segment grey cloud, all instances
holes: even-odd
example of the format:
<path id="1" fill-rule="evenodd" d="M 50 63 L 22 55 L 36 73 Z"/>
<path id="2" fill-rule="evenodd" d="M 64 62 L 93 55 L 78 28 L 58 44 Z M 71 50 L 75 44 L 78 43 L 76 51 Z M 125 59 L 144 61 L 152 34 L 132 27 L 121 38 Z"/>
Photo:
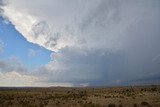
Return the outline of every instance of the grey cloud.
<path id="1" fill-rule="evenodd" d="M 65 49 L 60 52 L 61 53 L 54 54 L 54 57 L 56 61 L 51 62 L 46 66 L 43 67 L 36 71 L 39 78 L 45 78 L 43 82 L 49 83 L 60 82 L 65 82 L 74 83 L 74 85 L 79 85 L 82 83 L 87 83 L 90 85 L 124 85 L 128 83 L 128 81 L 135 80 L 141 78 L 146 78 L 146 76 L 150 76 L 150 74 L 148 74 L 144 76 L 143 75 L 146 71 L 139 72 L 134 72 L 126 68 L 131 64 L 127 62 L 128 58 L 126 57 L 126 53 L 122 52 L 123 51 L 116 52 L 116 53 L 103 50 L 84 50 L 82 53 L 82 50 L 77 49 L 73 49 L 69 48 L 71 49 Z M 139 67 L 138 70 L 140 69 Z"/>
<path id="2" fill-rule="evenodd" d="M 54 30 L 50 27 L 50 23 L 49 25 L 46 21 L 41 21 L 37 23 L 32 26 L 32 31 L 34 39 L 36 39 L 43 38 L 45 42 L 44 43 L 44 47 L 50 47 L 51 49 L 57 47 L 58 43 L 62 36 L 61 32 L 56 32 L 51 30 Z"/>
<path id="3" fill-rule="evenodd" d="M 0 6 L 2 6 L 6 4 L 6 0 L 0 0 Z"/>
<path id="4" fill-rule="evenodd" d="M 3 16 L 4 9 L 3 11 L 2 7 L 8 4 L 9 2 L 9 0 L 0 0 L 0 16 Z"/>
<path id="5" fill-rule="evenodd" d="M 38 37 L 38 36 L 42 35 L 40 36 L 45 36 L 50 35 L 50 30 L 48 25 L 45 21 L 41 21 L 33 25 L 32 30 L 34 34 L 36 40 Z"/>
<path id="6" fill-rule="evenodd" d="M 153 62 L 159 60 L 160 58 L 160 54 L 156 55 L 152 60 Z"/>
<path id="7" fill-rule="evenodd" d="M 86 47 L 86 48 L 69 47 L 61 50 L 61 52 L 54 55 L 54 59 L 57 61 L 58 65 L 53 62 L 50 67 L 47 66 L 45 70 L 48 81 L 52 82 L 55 81 L 66 81 L 75 83 L 88 83 L 92 85 L 104 85 L 133 84 L 143 80 L 149 82 L 158 75 L 160 75 L 159 61 L 155 62 L 152 61 L 155 56 L 160 53 L 160 35 L 160 24 L 159 17 L 160 19 L 159 9 L 154 2 L 150 1 L 146 3 L 142 2 L 136 5 L 131 1 L 127 1 L 127 3 L 119 2 L 114 2 L 110 1 L 112 5 L 107 6 L 108 2 L 105 1 L 93 10 L 93 14 L 89 14 L 85 21 L 83 21 L 84 25 L 79 28 L 84 28 L 82 33 L 78 35 L 83 34 L 82 37 L 84 37 L 87 42 L 91 42 L 94 46 L 91 48 L 87 48 L 88 46 L 86 42 Z M 105 45 L 110 45 L 111 49 L 107 49 Z M 115 10 L 114 4 L 118 4 Z M 114 19 L 116 13 L 118 19 Z M 98 42 L 104 42 L 104 45 L 102 45 Z M 101 26 L 100 23 L 102 23 L 106 26 Z M 127 8 L 131 10 L 123 10 Z M 107 15 L 111 12 L 111 16 Z M 105 17 L 103 20 L 101 20 L 103 16 Z M 108 13 L 105 16 L 104 12 Z M 119 49 L 119 47 L 122 43 L 122 45 Z M 148 79 L 152 77 L 151 80 Z M 103 22 L 107 22 L 106 24 Z M 47 72 L 49 73 L 47 76 Z M 129 4 L 129 6 L 126 5 Z"/>
<path id="8" fill-rule="evenodd" d="M 116 23 L 120 20 L 119 11 L 120 7 L 122 4 L 122 0 L 116 0 L 118 1 L 112 0 L 101 0 L 101 1 L 98 6 L 97 6 L 90 11 L 86 17 L 85 17 L 80 25 L 80 29 L 83 30 L 88 30 L 87 28 L 90 26 L 98 26 L 102 28 L 106 28 L 108 25 L 108 23 L 112 23 L 112 22 Z"/>
<path id="9" fill-rule="evenodd" d="M 27 73 L 28 72 L 27 68 L 16 58 L 15 57 L 5 60 L 0 60 L 0 72 L 12 72 L 13 71 L 18 72 L 24 74 L 22 73 Z"/>
<path id="10" fill-rule="evenodd" d="M 3 17 L 4 17 L 3 13 L 4 15 L 4 10 L 1 8 L 9 4 L 9 0 L 0 0 L 0 16 Z M 7 19 L 6 16 L 5 18 Z"/>
<path id="11" fill-rule="evenodd" d="M 83 83 L 87 83 L 91 81 L 99 81 L 99 83 L 108 83 L 108 81 L 117 81 L 114 79 L 123 78 L 119 75 L 120 76 L 116 75 L 119 74 L 122 70 L 123 72 L 123 67 L 120 66 L 123 65 L 125 59 L 121 53 L 111 53 L 107 51 L 101 50 L 89 50 L 91 51 L 85 50 L 87 51 L 82 52 L 77 49 L 65 49 L 60 52 L 63 54 L 58 53 L 58 54 L 54 56 L 57 61 L 58 65 L 57 66 L 56 62 L 50 62 L 51 68 L 49 68 L 49 65 L 39 69 L 38 72 L 42 77 L 47 77 L 47 81 L 50 82 L 69 82 L 77 84 Z M 112 65 L 113 63 L 114 65 L 114 66 Z M 115 67 L 116 65 L 116 69 Z"/>

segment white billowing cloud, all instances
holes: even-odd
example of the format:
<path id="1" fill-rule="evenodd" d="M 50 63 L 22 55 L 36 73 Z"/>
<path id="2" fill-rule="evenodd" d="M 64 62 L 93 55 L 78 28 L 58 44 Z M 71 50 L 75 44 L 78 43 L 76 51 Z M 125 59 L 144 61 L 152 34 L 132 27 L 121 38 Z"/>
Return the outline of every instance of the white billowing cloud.
<path id="1" fill-rule="evenodd" d="M 67 47 L 71 47 L 73 46 L 85 48 L 102 48 L 112 50 L 112 51 L 126 48 L 126 41 L 128 41 L 129 37 L 126 33 L 128 29 L 136 25 L 141 21 L 147 17 L 157 17 L 156 19 L 158 20 L 157 14 L 159 9 L 155 2 L 159 1 L 140 1 L 134 2 L 136 1 L 110 0 L 98 0 L 100 1 L 95 0 L 89 1 L 91 0 L 72 0 L 68 1 L 64 0 L 58 1 L 60 0 L 49 0 L 45 1 L 41 0 L 33 0 L 35 1 L 30 0 L 24 1 L 26 0 L 10 0 L 8 4 L 2 7 L 4 11 L 3 15 L 8 18 L 19 32 L 29 41 L 40 45 L 48 49 L 56 52 L 61 49 Z"/>
<path id="2" fill-rule="evenodd" d="M 89 85 L 93 85 L 120 84 L 125 81 L 153 77 L 160 74 L 159 69 L 159 61 L 152 61 L 155 56 L 160 53 L 160 29 L 159 31 L 160 25 L 160 0 L 140 0 L 133 1 L 131 0 L 68 0 L 26 0 L 10 0 L 7 5 L 0 6 L 3 11 L 3 17 L 7 18 L 24 37 L 30 42 L 35 43 L 48 49 L 57 52 L 51 55 L 53 60 L 47 64 L 39 68 L 35 73 L 36 77 L 39 77 L 45 83 L 70 83 L 82 85 L 86 83 Z"/>
<path id="3" fill-rule="evenodd" d="M 149 10 L 145 10 L 139 6 L 136 8 L 131 9 L 131 11 L 123 11 L 130 6 L 128 4 L 132 6 L 132 2 L 125 3 L 121 1 L 101 0 L 99 1 L 95 0 L 91 1 L 81 0 L 72 0 L 68 1 L 62 0 L 63 1 L 55 0 L 48 0 L 46 1 L 38 0 L 33 1 L 29 0 L 27 2 L 23 0 L 10 0 L 8 4 L 2 8 L 4 11 L 4 16 L 8 18 L 19 32 L 29 41 L 37 44 L 53 51 L 57 51 L 67 46 L 72 47 L 72 46 L 92 48 L 108 48 L 112 50 L 113 48 L 117 49 L 122 48 L 123 43 L 125 38 L 126 38 L 124 33 L 127 28 L 137 21 L 138 22 L 142 17 L 142 13 Z M 133 17 L 134 15 L 134 11 L 137 15 L 137 17 Z M 138 11 L 141 10 L 141 12 Z"/>
<path id="4" fill-rule="evenodd" d="M 34 86 L 32 85 L 36 82 L 34 81 L 37 81 L 37 78 L 33 76 L 25 75 L 23 73 L 23 75 L 15 71 L 11 71 L 13 72 L 2 72 L 4 73 L 0 72 L 0 86 Z"/>
<path id="5" fill-rule="evenodd" d="M 67 46 L 73 45 L 74 41 L 75 38 L 69 33 L 65 30 L 67 26 L 54 24 L 53 21 L 50 25 L 50 21 L 45 21 L 48 19 L 41 17 L 43 18 L 39 17 L 43 14 L 36 14 L 42 11 L 38 10 L 40 9 L 42 4 L 44 1 L 36 1 L 35 2 L 29 1 L 28 2 L 22 1 L 21 0 L 17 1 L 12 0 L 11 2 L 10 0 L 7 6 L 0 7 L 4 10 L 3 15 L 4 17 L 8 18 L 8 19 L 23 36 L 29 41 L 33 43 L 39 44 L 39 45 L 44 47 L 50 50 L 54 51 L 58 51 L 58 50 Z M 38 9 L 32 13 L 32 9 L 34 9 L 36 8 L 37 2 L 39 2 Z M 30 6 L 31 5 L 32 5 L 35 6 L 34 8 L 31 6 L 30 10 L 28 6 Z M 58 16 L 55 21 L 56 23 L 59 18 Z M 26 7 L 23 8 L 22 9 L 22 5 Z M 61 20 L 57 23 L 59 24 L 62 20 Z M 49 0 L 49 3 L 53 1 Z M 17 11 L 17 9 L 19 10 L 20 8 L 20 11 Z M 58 1 L 54 1 L 56 2 L 58 3 Z M 73 19 L 72 17 L 71 22 Z M 69 16 L 68 20 L 70 18 Z M 55 10 L 58 11 L 60 10 Z M 49 12 L 48 15 L 50 14 Z M 45 10 L 44 12 L 46 12 Z M 18 3 L 15 3 L 16 2 Z M 42 10 L 43 12 L 43 9 Z M 19 21 L 20 20 L 22 21 Z"/>
<path id="6" fill-rule="evenodd" d="M 26 86 L 24 87 L 29 86 L 34 86 L 38 87 L 45 86 L 43 87 L 56 86 L 61 86 L 70 87 L 74 85 L 71 83 L 57 83 L 59 82 L 55 83 L 46 83 L 40 82 L 40 79 L 38 77 L 30 75 L 21 74 L 15 71 L 11 71 L 13 72 L 0 72 L 0 86 L 17 86 L 15 87 L 20 86 Z"/>

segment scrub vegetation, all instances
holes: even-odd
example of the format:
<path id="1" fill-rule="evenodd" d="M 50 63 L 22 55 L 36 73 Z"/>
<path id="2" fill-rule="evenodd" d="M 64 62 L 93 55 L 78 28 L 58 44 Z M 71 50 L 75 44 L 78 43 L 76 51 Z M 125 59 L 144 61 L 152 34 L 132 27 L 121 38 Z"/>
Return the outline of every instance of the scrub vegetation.
<path id="1" fill-rule="evenodd" d="M 130 86 L 128 87 L 87 87 L 83 88 L 78 87 L 74 88 L 61 87 L 37 88 L 29 87 L 31 88 L 9 88 L 1 87 L 0 90 L 0 107 L 160 107 L 160 86 Z"/>

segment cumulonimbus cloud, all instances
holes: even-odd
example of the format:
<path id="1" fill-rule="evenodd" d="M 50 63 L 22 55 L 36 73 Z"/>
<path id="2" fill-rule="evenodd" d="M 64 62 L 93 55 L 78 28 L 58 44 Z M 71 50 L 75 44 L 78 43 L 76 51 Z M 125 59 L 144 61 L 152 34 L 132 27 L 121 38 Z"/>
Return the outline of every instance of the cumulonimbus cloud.
<path id="1" fill-rule="evenodd" d="M 42 68 L 38 69 L 36 75 L 40 77 L 44 77 L 44 81 L 49 82 L 66 82 L 84 84 L 99 84 L 103 85 L 111 83 L 116 84 L 125 81 L 129 81 L 141 78 L 146 78 L 153 77 L 160 74 L 159 69 L 160 69 L 158 61 L 152 61 L 160 52 L 160 29 L 160 15 L 159 10 L 160 4 L 159 0 L 143 0 L 139 1 L 123 0 L 72 0 L 69 1 L 63 0 L 26 0 L 10 0 L 7 4 L 0 7 L 3 12 L 3 17 L 7 18 L 24 37 L 30 42 L 35 43 L 48 49 L 55 52 L 52 56 L 54 60 L 43 66 Z"/>

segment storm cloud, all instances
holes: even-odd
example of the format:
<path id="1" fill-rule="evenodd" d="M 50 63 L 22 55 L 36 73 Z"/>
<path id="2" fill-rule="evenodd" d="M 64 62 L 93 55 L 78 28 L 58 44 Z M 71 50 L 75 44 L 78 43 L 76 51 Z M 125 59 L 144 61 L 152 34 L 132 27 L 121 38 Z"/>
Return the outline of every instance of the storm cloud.
<path id="1" fill-rule="evenodd" d="M 11 22 L 15 27 L 15 29 L 25 37 L 27 41 L 40 45 L 49 50 L 53 51 L 51 61 L 47 64 L 33 71 L 33 75 L 41 79 L 42 82 L 51 83 L 70 83 L 76 85 L 84 84 L 91 85 L 115 85 L 129 83 L 134 83 L 129 81 L 143 80 L 157 78 L 160 74 L 160 20 L 160 1 L 158 0 L 120 0 L 68 0 L 70 1 L 62 0 L 24 0 L 10 0 L 4 6 L 1 0 L 1 6 L 0 8 L 3 12 L 2 16 Z"/>

